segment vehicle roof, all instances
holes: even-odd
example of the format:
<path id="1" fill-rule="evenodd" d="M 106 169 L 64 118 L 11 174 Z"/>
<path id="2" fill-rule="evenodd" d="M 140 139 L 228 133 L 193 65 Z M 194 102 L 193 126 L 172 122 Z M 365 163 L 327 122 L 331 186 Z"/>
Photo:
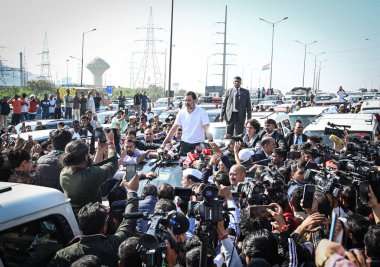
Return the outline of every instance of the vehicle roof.
<path id="1" fill-rule="evenodd" d="M 28 136 L 30 135 L 34 138 L 32 139 L 38 139 L 42 138 L 49 137 L 50 132 L 55 130 L 53 129 L 44 129 L 46 130 L 41 130 L 29 132 L 21 133 L 19 135 L 21 139 L 28 140 Z M 17 139 L 18 135 L 18 134 L 14 134 L 10 136 L 16 139 Z"/>
<path id="2" fill-rule="evenodd" d="M 365 100 L 362 105 L 361 110 L 370 109 L 380 109 L 380 99 L 372 99 L 370 100 Z"/>
<path id="3" fill-rule="evenodd" d="M 376 126 L 376 119 L 373 115 L 369 114 L 354 114 L 348 113 L 350 114 L 324 114 L 309 124 L 305 129 L 305 131 L 317 131 L 324 130 L 325 127 L 328 127 L 327 122 L 334 123 L 340 125 L 350 125 L 349 131 L 361 131 L 365 132 L 368 131 L 373 132 L 373 130 Z"/>
<path id="4" fill-rule="evenodd" d="M 289 114 L 289 116 L 294 115 L 318 115 L 322 113 L 330 108 L 329 106 L 315 106 L 311 107 L 304 107 L 300 109 Z"/>
<path id="5" fill-rule="evenodd" d="M 12 190 L 0 193 L 0 223 L 3 223 L 12 220 L 53 207 L 61 205 L 70 201 L 61 191 L 47 187 L 37 186 L 19 183 L 0 182 L 0 188 L 12 187 Z"/>

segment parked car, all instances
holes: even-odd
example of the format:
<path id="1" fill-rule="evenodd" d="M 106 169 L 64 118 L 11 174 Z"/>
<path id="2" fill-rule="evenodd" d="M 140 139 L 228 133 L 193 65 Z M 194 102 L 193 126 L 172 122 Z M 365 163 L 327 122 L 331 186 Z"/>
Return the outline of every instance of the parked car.
<path id="1" fill-rule="evenodd" d="M 24 184 L 20 183 L 12 183 L 0 182 L 0 266 L 45 266 L 58 250 L 68 245 L 73 238 L 81 234 L 69 200 L 65 196 L 62 192 L 51 188 Z"/>
<path id="2" fill-rule="evenodd" d="M 58 124 L 59 122 L 63 122 L 67 128 L 72 128 L 72 120 L 62 119 L 50 119 L 46 120 L 39 120 L 45 128 L 46 129 L 54 130 L 52 129 L 58 129 L 57 123 Z M 24 123 L 26 127 L 27 126 L 30 125 L 33 131 L 34 131 L 37 125 L 37 121 L 33 120 L 35 121 L 28 121 L 22 122 L 16 125 L 15 127 L 18 133 L 20 133 L 20 129 Z"/>
<path id="3" fill-rule="evenodd" d="M 366 114 L 371 114 L 380 113 L 380 99 L 370 99 L 372 100 L 368 100 L 364 101 L 361 107 L 361 109 L 359 113 Z"/>
<path id="4" fill-rule="evenodd" d="M 324 134 L 326 127 L 330 127 L 327 123 L 332 123 L 338 125 L 346 125 L 351 127 L 348 128 L 350 136 L 368 136 L 369 140 L 374 140 L 375 136 L 380 133 L 379 124 L 376 118 L 371 114 L 354 114 L 350 113 L 348 114 L 324 114 L 319 117 L 315 120 L 310 123 L 304 130 L 304 134 L 311 136 L 315 135 L 322 137 L 323 143 L 332 146 L 332 142 L 330 141 L 329 136 Z"/>
<path id="5" fill-rule="evenodd" d="M 220 114 L 220 110 L 218 109 L 214 109 L 212 110 L 206 110 L 206 111 L 208 115 L 209 120 L 210 124 L 212 122 L 219 122 Z"/>

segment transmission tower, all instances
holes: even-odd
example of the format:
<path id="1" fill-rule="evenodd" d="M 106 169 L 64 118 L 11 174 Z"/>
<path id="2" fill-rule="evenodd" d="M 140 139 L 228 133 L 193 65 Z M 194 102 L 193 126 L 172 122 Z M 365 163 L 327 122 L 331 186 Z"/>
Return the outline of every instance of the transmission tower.
<path id="1" fill-rule="evenodd" d="M 162 76 L 159 67 L 156 55 L 161 53 L 156 53 L 155 42 L 162 42 L 162 40 L 155 40 L 154 30 L 162 30 L 162 28 L 155 28 L 153 21 L 152 8 L 150 8 L 150 13 L 148 21 L 147 26 L 138 28 L 137 29 L 146 29 L 146 36 L 145 40 L 135 40 L 138 41 L 145 41 L 145 48 L 143 52 L 134 52 L 137 53 L 141 53 L 143 54 L 141 62 L 138 69 L 136 77 L 133 87 L 136 88 L 145 88 L 151 86 L 156 86 L 154 87 L 162 86 Z"/>
<path id="2" fill-rule="evenodd" d="M 11 72 L 12 74 L 13 80 L 18 77 L 17 76 L 17 73 L 19 73 L 20 77 L 20 86 L 23 86 L 23 82 L 21 79 L 22 76 L 25 71 L 22 65 L 20 65 L 20 68 L 11 67 L 7 66 L 4 64 L 4 60 L 1 59 L 1 55 L 0 57 L 0 85 L 2 85 L 6 86 L 7 84 L 6 77 L 10 75 Z M 0 47 L 0 49 L 4 49 L 6 47 Z M 13 85 L 14 81 L 12 83 Z"/>
<path id="3" fill-rule="evenodd" d="M 50 66 L 50 56 L 48 46 L 47 36 L 47 32 L 45 32 L 44 42 L 43 47 L 42 53 L 37 54 L 40 55 L 41 55 L 41 65 L 37 65 L 41 67 L 40 72 L 40 76 L 37 78 L 42 79 L 50 83 L 52 83 L 51 71 Z"/>

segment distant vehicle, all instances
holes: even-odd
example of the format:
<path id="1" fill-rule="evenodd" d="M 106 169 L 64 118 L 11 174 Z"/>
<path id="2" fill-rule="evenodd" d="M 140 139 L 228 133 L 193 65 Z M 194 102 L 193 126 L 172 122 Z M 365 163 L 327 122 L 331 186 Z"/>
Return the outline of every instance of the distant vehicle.
<path id="1" fill-rule="evenodd" d="M 107 118 L 108 116 L 111 120 L 112 115 L 113 117 L 117 111 L 103 111 L 105 112 L 100 112 L 96 114 L 98 119 L 98 121 L 100 124 L 104 124 L 106 116 Z"/>
<path id="2" fill-rule="evenodd" d="M 372 99 L 370 100 L 364 101 L 361 107 L 361 109 L 359 113 L 364 114 L 371 114 L 380 113 L 380 99 Z"/>
<path id="3" fill-rule="evenodd" d="M 259 105 L 259 104 L 262 99 L 260 98 L 253 98 L 249 99 L 251 100 L 251 105 L 254 106 Z"/>
<path id="4" fill-rule="evenodd" d="M 218 108 L 218 105 L 216 104 L 200 104 L 196 106 L 203 108 L 205 110 L 214 110 Z"/>
<path id="5" fill-rule="evenodd" d="M 51 129 L 49 130 L 57 129 L 58 129 L 57 123 L 58 124 L 59 122 L 63 122 L 67 128 L 72 128 L 72 124 L 73 120 L 63 119 L 50 119 L 46 120 L 39 120 L 46 129 Z M 33 120 L 35 121 L 25 121 L 25 126 L 26 126 L 30 125 L 33 131 L 34 131 L 37 125 L 37 121 Z M 15 126 L 16 131 L 19 133 L 20 133 L 20 128 L 22 127 L 23 121 Z"/>
<path id="6" fill-rule="evenodd" d="M 379 134 L 379 124 L 375 116 L 371 114 L 355 114 L 349 113 L 347 114 L 324 114 L 313 121 L 304 129 L 304 133 L 308 136 L 313 136 L 313 135 L 322 137 L 323 141 L 322 142 L 332 147 L 333 145 L 329 138 L 329 135 L 324 134 L 326 127 L 329 127 L 327 123 L 331 123 L 339 125 L 347 125 L 352 127 L 348 129 L 351 137 L 358 136 L 368 136 L 369 140 L 374 140 L 376 134 Z"/>
<path id="7" fill-rule="evenodd" d="M 155 107 L 150 110 L 155 114 L 159 115 L 166 110 L 167 110 L 167 106 L 162 106 L 164 107 Z"/>
<path id="8" fill-rule="evenodd" d="M 165 119 L 168 118 L 169 115 L 173 115 L 176 116 L 179 111 L 178 109 L 176 110 L 170 110 L 162 112 L 159 116 L 159 121 L 161 122 L 165 122 Z"/>
<path id="9" fill-rule="evenodd" d="M 283 103 L 285 104 L 281 104 L 274 107 L 274 111 L 277 112 L 281 112 L 285 113 L 287 110 L 292 111 L 294 109 L 295 105 L 291 103 Z"/>
<path id="10" fill-rule="evenodd" d="M 284 101 L 291 101 L 293 102 L 298 100 L 305 101 L 306 101 L 307 97 L 307 95 L 285 95 L 284 97 Z"/>
<path id="11" fill-rule="evenodd" d="M 0 242 L 0 266 L 45 266 L 58 250 L 66 246 L 75 237 L 81 234 L 69 200 L 65 196 L 62 192 L 51 188 L 24 184 L 20 183 L 12 183 L 0 182 Z"/>
<path id="12" fill-rule="evenodd" d="M 323 114 L 334 114 L 338 113 L 337 108 L 334 106 L 320 106 L 316 107 L 306 107 L 302 108 L 299 110 L 288 114 L 290 119 L 291 125 L 294 125 L 296 120 L 300 120 L 302 123 L 304 127 L 305 127 L 311 123 L 316 116 Z"/>
<path id="13" fill-rule="evenodd" d="M 166 106 L 167 108 L 168 104 L 168 98 L 158 98 L 160 99 L 156 100 L 155 105 L 155 107 L 161 107 Z M 171 101 L 171 105 L 173 105 L 172 100 Z"/>
<path id="14" fill-rule="evenodd" d="M 224 121 L 222 122 L 214 122 L 212 123 L 210 122 L 209 130 L 212 135 L 215 142 L 217 142 L 223 139 L 226 134 L 226 122 Z"/>
<path id="15" fill-rule="evenodd" d="M 314 98 L 314 102 L 324 102 L 332 99 L 334 97 L 329 94 L 322 94 L 320 95 L 316 95 Z"/>
<path id="16" fill-rule="evenodd" d="M 47 130 L 42 130 L 30 132 L 27 132 L 18 134 L 14 134 L 10 136 L 11 138 L 16 139 L 17 139 L 19 135 L 21 139 L 28 140 L 29 138 L 29 136 L 31 136 L 33 141 L 36 141 L 41 144 L 42 143 L 46 141 L 50 138 L 50 132 L 54 130 L 55 129 L 45 129 Z"/>

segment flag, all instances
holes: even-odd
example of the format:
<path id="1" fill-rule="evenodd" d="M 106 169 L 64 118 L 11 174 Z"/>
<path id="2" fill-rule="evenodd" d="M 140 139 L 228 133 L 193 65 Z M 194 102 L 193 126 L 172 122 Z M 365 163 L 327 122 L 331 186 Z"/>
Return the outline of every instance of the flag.
<path id="1" fill-rule="evenodd" d="M 262 67 L 262 71 L 270 69 L 271 65 L 270 67 L 270 63 L 267 64 Z"/>

